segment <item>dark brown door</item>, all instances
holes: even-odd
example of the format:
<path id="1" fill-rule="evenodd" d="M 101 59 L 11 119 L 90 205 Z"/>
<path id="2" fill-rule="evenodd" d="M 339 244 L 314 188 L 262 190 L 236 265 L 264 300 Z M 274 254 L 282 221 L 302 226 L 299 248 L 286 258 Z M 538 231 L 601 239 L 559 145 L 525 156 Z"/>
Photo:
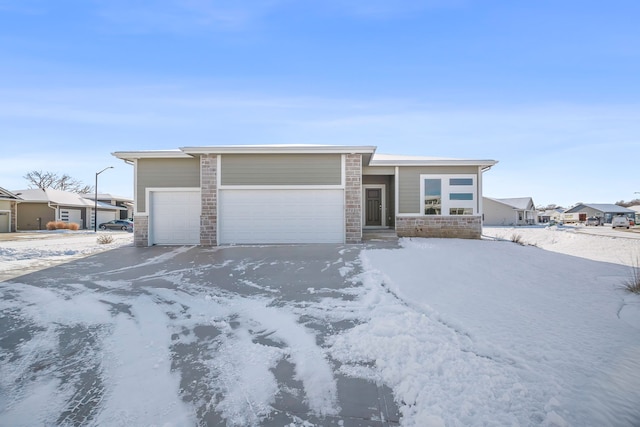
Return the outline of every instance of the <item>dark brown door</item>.
<path id="1" fill-rule="evenodd" d="M 382 226 L 382 193 L 381 189 L 375 189 L 371 188 L 365 190 L 366 197 L 366 215 L 365 226 Z"/>

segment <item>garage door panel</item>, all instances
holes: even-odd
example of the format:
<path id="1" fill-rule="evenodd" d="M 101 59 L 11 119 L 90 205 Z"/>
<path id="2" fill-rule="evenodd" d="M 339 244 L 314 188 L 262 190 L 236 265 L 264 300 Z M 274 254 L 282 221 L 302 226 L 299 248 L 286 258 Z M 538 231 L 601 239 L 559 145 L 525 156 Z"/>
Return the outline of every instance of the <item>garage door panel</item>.
<path id="1" fill-rule="evenodd" d="M 190 245 L 200 243 L 200 191 L 186 191 L 155 191 L 150 194 L 150 234 L 151 244 L 172 245 L 186 244 Z"/>
<path id="2" fill-rule="evenodd" d="M 116 216 L 116 212 L 114 211 L 97 211 L 97 221 L 98 225 L 102 223 L 104 223 L 117 219 Z M 91 218 L 92 228 L 93 226 L 93 214 Z"/>
<path id="3" fill-rule="evenodd" d="M 221 190 L 219 194 L 219 216 L 220 244 L 241 243 L 344 243 L 344 190 L 331 190 Z"/>

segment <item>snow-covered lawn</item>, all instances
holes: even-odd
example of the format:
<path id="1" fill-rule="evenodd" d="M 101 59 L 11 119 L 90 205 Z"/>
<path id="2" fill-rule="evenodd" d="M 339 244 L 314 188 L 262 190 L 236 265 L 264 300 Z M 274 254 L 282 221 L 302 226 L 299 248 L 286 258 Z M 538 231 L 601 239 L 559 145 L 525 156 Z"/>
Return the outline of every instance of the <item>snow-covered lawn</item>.
<path id="1" fill-rule="evenodd" d="M 88 425 L 193 425 L 204 420 L 204 414 L 217 414 L 212 420 L 234 426 L 276 424 L 282 396 L 299 397 L 307 412 L 286 418 L 287 426 L 346 425 L 337 378 L 347 376 L 390 386 L 404 426 L 638 426 L 640 418 L 640 296 L 627 293 L 621 285 L 630 275 L 634 257 L 640 256 L 640 241 L 582 235 L 562 229 L 529 228 L 515 229 L 529 245 L 518 245 L 509 241 L 514 230 L 495 228 L 490 234 L 505 240 L 401 239 L 399 248 L 346 246 L 334 248 L 334 257 L 313 265 L 299 261 L 300 248 L 291 247 L 292 259 L 218 259 L 209 263 L 194 260 L 243 252 L 243 248 L 228 248 L 223 251 L 181 247 L 116 268 L 83 276 L 59 286 L 54 276 L 38 286 L 21 283 L 20 278 L 0 283 L 0 345 L 0 426 L 65 424 L 81 418 Z M 18 248 L 17 242 L 0 242 L 1 262 L 20 262 L 28 270 L 30 255 L 56 252 L 43 239 Z M 294 282 L 282 283 L 272 274 L 289 269 L 315 268 L 312 273 L 298 277 L 327 277 L 326 286 Z M 91 242 L 68 239 L 58 249 L 92 254 Z M 291 364 L 295 383 L 285 386 L 274 372 Z M 218 285 L 224 281 L 247 291 L 241 295 Z M 15 334 L 28 325 L 28 336 L 15 344 Z M 381 414 L 368 420 L 371 425 L 384 425 Z M 265 247 L 263 254 L 283 250 Z M 295 296 L 284 298 L 295 287 Z"/>
<path id="2" fill-rule="evenodd" d="M 632 266 L 640 266 L 640 233 L 631 233 L 621 230 L 613 230 L 609 227 L 588 227 L 582 226 L 556 227 L 533 226 L 531 227 L 484 227 L 482 235 L 499 239 L 511 241 L 515 238 L 519 238 L 522 244 L 533 245 L 549 251 L 600 261 Z M 587 234 L 592 232 L 597 234 Z"/>
<path id="3" fill-rule="evenodd" d="M 133 244 L 133 234 L 124 232 L 99 232 L 58 230 L 56 231 L 49 231 L 22 233 L 17 234 L 17 240 L 0 241 L 0 280 L 6 280 L 12 277 L 87 256 L 99 252 Z M 105 235 L 110 235 L 113 239 L 113 243 L 99 244 L 96 237 Z"/>

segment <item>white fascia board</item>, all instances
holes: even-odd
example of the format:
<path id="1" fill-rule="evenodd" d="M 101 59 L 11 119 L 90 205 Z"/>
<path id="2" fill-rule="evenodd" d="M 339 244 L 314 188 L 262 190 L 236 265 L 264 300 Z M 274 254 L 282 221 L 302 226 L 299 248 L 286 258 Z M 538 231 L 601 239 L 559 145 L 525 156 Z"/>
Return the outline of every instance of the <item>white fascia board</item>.
<path id="1" fill-rule="evenodd" d="M 400 167 L 405 166 L 479 166 L 483 168 L 483 170 L 489 168 L 498 163 L 498 161 L 492 160 L 481 160 L 459 159 L 435 159 L 431 160 L 415 159 L 408 159 L 404 160 L 400 159 L 388 160 L 376 160 L 375 158 L 370 162 L 369 167 L 384 166 L 396 166 Z"/>
<path id="2" fill-rule="evenodd" d="M 376 151 L 376 146 L 351 146 L 329 145 L 240 145 L 236 146 L 212 146 L 190 147 L 181 147 L 180 150 L 187 154 L 323 154 L 372 154 Z"/>
<path id="3" fill-rule="evenodd" d="M 110 153 L 115 157 L 125 161 L 129 160 L 130 161 L 138 159 L 172 158 L 193 158 L 193 157 L 180 150 L 160 150 L 156 151 L 123 151 Z"/>

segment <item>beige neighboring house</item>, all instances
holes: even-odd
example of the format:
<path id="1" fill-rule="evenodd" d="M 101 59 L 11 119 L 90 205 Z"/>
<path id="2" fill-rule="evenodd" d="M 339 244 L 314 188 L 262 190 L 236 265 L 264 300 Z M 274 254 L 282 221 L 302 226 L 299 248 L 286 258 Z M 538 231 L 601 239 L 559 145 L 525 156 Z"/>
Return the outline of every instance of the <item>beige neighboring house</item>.
<path id="1" fill-rule="evenodd" d="M 562 221 L 562 215 L 564 212 L 564 208 L 558 207 L 554 209 L 549 209 L 542 211 L 538 212 L 537 216 L 538 220 L 538 223 L 549 223 L 553 222 L 557 223 Z"/>
<path id="2" fill-rule="evenodd" d="M 531 197 L 512 198 L 494 198 L 484 197 L 484 225 L 493 226 L 514 226 L 533 225 L 537 223 L 537 212 L 533 201 Z"/>
<path id="3" fill-rule="evenodd" d="M 17 208 L 17 227 L 18 231 L 31 230 L 46 230 L 46 224 L 51 221 L 59 221 L 77 223 L 81 229 L 93 228 L 94 201 L 85 198 L 78 194 L 49 188 L 39 189 L 14 190 L 14 194 L 22 198 Z M 98 223 L 105 222 L 115 219 L 119 216 L 120 207 L 99 202 L 97 211 Z"/>
<path id="4" fill-rule="evenodd" d="M 15 232 L 17 231 L 17 205 L 20 200 L 20 197 L 5 189 L 0 186 L 0 233 Z"/>
<path id="5" fill-rule="evenodd" d="M 364 229 L 392 229 L 399 236 L 481 238 L 482 229 L 482 174 L 498 162 L 491 160 L 458 159 L 377 154 L 373 146 L 297 145 L 231 146 L 182 147 L 176 150 L 116 152 L 112 155 L 134 166 L 134 238 L 136 246 L 163 245 L 205 245 L 307 243 L 361 243 Z"/>

